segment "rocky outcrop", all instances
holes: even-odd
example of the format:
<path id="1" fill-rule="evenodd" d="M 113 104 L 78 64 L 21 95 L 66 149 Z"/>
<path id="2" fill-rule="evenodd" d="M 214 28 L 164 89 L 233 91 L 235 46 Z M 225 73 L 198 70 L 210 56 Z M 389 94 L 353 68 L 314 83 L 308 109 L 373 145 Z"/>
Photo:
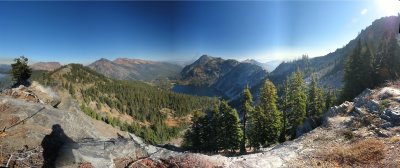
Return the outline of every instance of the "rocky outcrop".
<path id="1" fill-rule="evenodd" d="M 26 100 L 31 102 L 45 104 L 50 105 L 56 108 L 60 103 L 60 99 L 58 95 L 48 87 L 44 87 L 38 83 L 34 81 L 29 87 L 22 85 L 16 88 L 5 89 L 3 92 L 4 95 L 13 97 L 13 98 Z"/>

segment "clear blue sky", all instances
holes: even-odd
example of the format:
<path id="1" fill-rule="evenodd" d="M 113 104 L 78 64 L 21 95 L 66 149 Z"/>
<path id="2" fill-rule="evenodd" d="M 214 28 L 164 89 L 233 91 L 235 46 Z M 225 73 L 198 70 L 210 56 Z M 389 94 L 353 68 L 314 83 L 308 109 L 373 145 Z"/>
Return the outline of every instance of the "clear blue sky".
<path id="1" fill-rule="evenodd" d="M 393 15 L 400 11 L 398 0 L 341 1 L 292 1 L 218 2 L 0 2 L 0 63 L 5 63 L 20 55 L 25 55 L 33 61 L 49 61 L 89 63 L 100 58 L 107 58 L 111 60 L 120 57 L 136 58 L 167 61 L 178 60 L 192 60 L 203 54 L 241 60 L 251 58 L 261 61 L 295 58 L 307 53 L 311 57 L 324 55 L 346 44 L 374 20 L 383 16 Z"/>

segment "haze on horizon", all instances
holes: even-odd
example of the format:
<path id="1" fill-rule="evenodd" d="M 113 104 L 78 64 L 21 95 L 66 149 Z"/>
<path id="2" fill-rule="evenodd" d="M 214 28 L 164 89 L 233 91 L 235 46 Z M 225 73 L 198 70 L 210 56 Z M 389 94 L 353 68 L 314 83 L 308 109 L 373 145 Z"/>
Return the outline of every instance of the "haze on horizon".
<path id="1" fill-rule="evenodd" d="M 196 59 L 203 54 L 225 58 L 242 60 L 250 58 L 262 62 L 277 60 L 285 60 L 297 58 L 306 53 L 311 57 L 322 56 L 343 46 L 356 37 L 359 32 L 375 20 L 384 16 L 395 15 L 400 11 L 400 2 L 396 0 L 377 0 L 361 1 L 353 0 L 351 1 L 273 1 L 239 2 L 141 2 L 135 1 L 111 2 L 0 2 L 0 63 L 10 63 L 12 59 L 21 55 L 27 56 L 32 62 L 43 61 L 57 61 L 64 64 L 73 62 L 86 64 L 101 58 L 106 58 L 111 60 L 121 57 L 163 61 L 188 61 Z"/>

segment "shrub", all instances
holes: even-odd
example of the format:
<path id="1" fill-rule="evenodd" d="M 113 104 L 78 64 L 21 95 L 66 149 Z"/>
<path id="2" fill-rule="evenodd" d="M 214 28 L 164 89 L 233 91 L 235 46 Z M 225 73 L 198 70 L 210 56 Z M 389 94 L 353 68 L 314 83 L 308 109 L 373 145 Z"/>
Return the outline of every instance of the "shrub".
<path id="1" fill-rule="evenodd" d="M 346 140 L 350 140 L 354 139 L 354 133 L 350 130 L 344 130 L 342 133 L 342 134 Z"/>

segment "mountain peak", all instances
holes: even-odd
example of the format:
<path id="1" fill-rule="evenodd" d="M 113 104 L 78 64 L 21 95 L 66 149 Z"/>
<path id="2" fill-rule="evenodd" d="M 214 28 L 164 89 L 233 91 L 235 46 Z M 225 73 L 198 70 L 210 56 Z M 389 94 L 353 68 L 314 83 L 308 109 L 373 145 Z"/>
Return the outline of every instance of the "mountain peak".
<path id="1" fill-rule="evenodd" d="M 258 64 L 262 64 L 262 63 L 257 61 L 253 59 L 247 59 L 241 62 L 246 63 Z"/>
<path id="2" fill-rule="evenodd" d="M 205 54 L 203 55 L 198 59 L 209 59 L 211 57 Z"/>
<path id="3" fill-rule="evenodd" d="M 109 62 L 111 61 L 105 58 L 102 58 L 96 61 L 94 62 Z"/>

